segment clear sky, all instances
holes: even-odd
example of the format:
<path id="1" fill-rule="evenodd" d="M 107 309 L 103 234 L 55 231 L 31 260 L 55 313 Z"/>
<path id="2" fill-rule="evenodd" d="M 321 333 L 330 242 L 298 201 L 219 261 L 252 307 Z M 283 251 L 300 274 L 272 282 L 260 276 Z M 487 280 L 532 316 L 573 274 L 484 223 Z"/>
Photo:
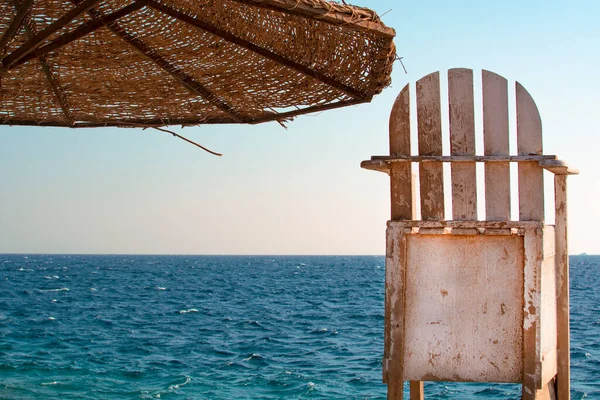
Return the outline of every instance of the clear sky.
<path id="1" fill-rule="evenodd" d="M 396 46 L 409 74 L 396 62 L 391 86 L 369 104 L 300 117 L 283 129 L 276 122 L 255 126 L 202 126 L 175 130 L 225 155 L 220 159 L 156 130 L 102 129 L 78 130 L 0 126 L 0 252 L 73 253 L 256 254 L 385 254 L 385 226 L 389 215 L 389 183 L 387 175 L 359 169 L 360 161 L 375 155 L 388 154 L 387 125 L 392 102 L 404 85 L 434 71 L 457 67 L 490 70 L 522 83 L 537 102 L 544 126 L 544 153 L 556 154 L 581 170 L 581 175 L 569 178 L 570 253 L 600 254 L 600 241 L 595 230 L 600 226 L 600 127 L 600 80 L 598 70 L 600 63 L 600 2 L 595 0 L 469 1 L 436 1 L 402 2 L 387 0 L 353 2 L 376 10 L 397 33 Z"/>

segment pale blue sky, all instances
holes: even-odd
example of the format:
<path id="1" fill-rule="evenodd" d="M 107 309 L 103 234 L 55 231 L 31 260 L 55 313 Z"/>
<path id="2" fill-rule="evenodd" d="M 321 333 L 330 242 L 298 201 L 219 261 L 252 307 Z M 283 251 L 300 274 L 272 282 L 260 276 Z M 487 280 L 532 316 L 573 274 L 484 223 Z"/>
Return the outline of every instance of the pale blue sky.
<path id="1" fill-rule="evenodd" d="M 543 120 L 545 154 L 556 154 L 581 170 L 581 175 L 569 179 L 570 253 L 600 253 L 600 243 L 593 229 L 600 224 L 600 188 L 599 127 L 600 81 L 597 70 L 600 63 L 600 3 L 593 1 L 506 1 L 499 3 L 476 1 L 441 1 L 401 2 L 383 1 L 354 1 L 383 15 L 383 21 L 397 31 L 396 47 L 409 73 L 405 74 L 399 62 L 394 65 L 393 84 L 369 104 L 296 118 L 285 131 L 276 122 L 257 126 L 204 126 L 183 129 L 183 134 L 225 155 L 220 159 L 156 130 L 100 129 L 78 130 L 0 126 L 0 252 L 86 253 L 279 254 L 385 254 L 385 224 L 389 216 L 389 181 L 384 174 L 359 169 L 359 163 L 373 155 L 387 154 L 387 121 L 393 100 L 404 85 L 434 71 L 457 67 L 490 70 L 522 83 L 536 100 Z"/>

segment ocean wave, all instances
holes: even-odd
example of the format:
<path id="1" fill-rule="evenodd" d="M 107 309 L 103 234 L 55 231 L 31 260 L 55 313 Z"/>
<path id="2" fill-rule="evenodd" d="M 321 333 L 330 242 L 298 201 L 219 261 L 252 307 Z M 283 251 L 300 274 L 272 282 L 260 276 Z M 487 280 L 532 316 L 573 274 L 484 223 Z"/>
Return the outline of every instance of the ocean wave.
<path id="1" fill-rule="evenodd" d="M 260 354 L 254 353 L 250 354 L 250 355 L 243 359 L 243 361 L 256 362 L 264 363 L 265 362 L 264 358 Z"/>
<path id="2" fill-rule="evenodd" d="M 191 379 L 189 376 L 185 376 L 185 380 L 183 383 L 171 385 L 168 388 L 169 391 L 176 390 L 190 383 Z"/>
<path id="3" fill-rule="evenodd" d="M 248 320 L 244 323 L 247 325 L 264 329 L 266 329 L 259 321 L 255 320 Z"/>
<path id="4" fill-rule="evenodd" d="M 322 334 L 337 335 L 339 331 L 335 330 L 331 330 L 331 331 L 327 328 L 320 328 L 318 329 L 314 329 L 309 333 L 314 334 Z"/>
<path id="5" fill-rule="evenodd" d="M 62 287 L 64 288 L 50 289 L 40 289 L 41 292 L 56 292 L 69 291 L 70 289 L 66 287 Z"/>
<path id="6" fill-rule="evenodd" d="M 194 308 L 190 308 L 190 309 L 185 310 L 181 310 L 180 309 L 179 314 L 196 313 L 198 312 L 198 310 Z"/>
<path id="7" fill-rule="evenodd" d="M 249 361 L 253 359 L 254 358 L 263 358 L 258 354 L 252 353 L 251 355 L 246 358 L 242 359 L 245 361 Z"/>

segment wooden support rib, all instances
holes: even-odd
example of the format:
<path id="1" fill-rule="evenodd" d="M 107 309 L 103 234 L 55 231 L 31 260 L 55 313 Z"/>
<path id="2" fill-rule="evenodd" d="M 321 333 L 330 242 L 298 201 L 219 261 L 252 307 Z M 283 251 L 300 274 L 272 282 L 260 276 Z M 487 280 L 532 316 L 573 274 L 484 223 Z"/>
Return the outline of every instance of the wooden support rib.
<path id="1" fill-rule="evenodd" d="M 225 102 L 217 97 L 209 90 L 189 75 L 179 68 L 175 66 L 159 55 L 141 40 L 133 35 L 128 33 L 122 28 L 115 23 L 108 26 L 112 31 L 133 47 L 153 61 L 158 66 L 186 87 L 229 115 L 238 122 L 249 122 L 249 119 L 241 115 Z"/>
<path id="2" fill-rule="evenodd" d="M 557 391 L 558 399 L 569 399 L 570 393 L 570 331 L 569 308 L 569 260 L 568 253 L 567 192 L 567 175 L 555 175 L 554 179 L 555 191 L 555 257 L 556 279 L 557 345 Z"/>
<path id="3" fill-rule="evenodd" d="M 426 76 L 417 81 L 417 108 L 418 130 L 418 146 L 420 155 L 442 155 L 441 113 L 440 100 L 440 88 L 439 71 Z M 420 177 L 421 216 L 423 220 L 444 220 L 444 214 L 443 164 L 439 162 L 419 163 Z"/>
<path id="4" fill-rule="evenodd" d="M 450 69 L 448 75 L 449 114 L 451 154 L 457 156 L 475 156 L 474 104 L 473 81 L 473 71 L 469 69 Z M 476 167 L 474 163 L 451 163 L 452 194 L 452 210 L 453 220 L 477 220 L 477 198 Z"/>
<path id="5" fill-rule="evenodd" d="M 359 100 L 366 100 L 366 95 L 355 89 L 331 78 L 319 72 L 280 55 L 230 33 L 222 30 L 206 22 L 177 10 L 171 7 L 157 2 L 153 0 L 140 0 L 148 6 L 158 11 L 217 36 L 224 40 L 237 45 L 294 70 L 311 77 L 323 83 L 339 90 Z"/>
<path id="6" fill-rule="evenodd" d="M 484 136 L 484 155 L 489 156 L 509 155 L 508 95 L 507 80 L 499 75 L 485 70 L 482 73 Z M 508 163 L 485 163 L 485 169 L 486 220 L 510 220 L 510 168 Z"/>
<path id="7" fill-rule="evenodd" d="M 542 130 L 541 119 L 536 104 L 524 87 L 517 82 L 516 87 L 517 119 L 517 146 L 519 155 L 542 155 Z M 519 185 L 519 220 L 544 220 L 544 200 L 543 177 L 543 169 L 535 162 L 528 163 L 520 163 L 518 167 Z"/>
<path id="8" fill-rule="evenodd" d="M 414 183 L 412 177 L 412 163 L 396 163 L 390 167 L 391 220 L 410 220 L 415 219 L 415 210 L 413 206 L 414 198 L 413 199 Z M 395 156 L 402 155 L 406 155 L 410 156 L 411 151 L 410 138 L 410 108 L 409 85 L 407 84 L 402 90 L 395 101 L 390 115 L 389 126 L 389 139 L 390 155 Z"/>
<path id="9" fill-rule="evenodd" d="M 265 117 L 258 117 L 248 122 L 251 124 L 256 124 L 273 121 L 284 121 L 289 120 L 297 116 L 315 112 L 319 112 L 364 103 L 363 100 L 352 99 L 350 100 L 340 101 L 332 103 L 322 104 L 282 113 L 272 113 Z"/>
<path id="10" fill-rule="evenodd" d="M 55 39 L 46 45 L 37 49 L 32 49 L 26 54 L 13 60 L 13 55 L 16 51 L 7 57 L 6 62 L 6 68 L 13 69 L 26 62 L 38 57 L 43 56 L 89 34 L 94 31 L 115 21 L 145 6 L 137 1 L 119 10 L 107 15 L 96 18 L 72 31 Z M 88 2 L 94 2 L 98 0 L 88 0 Z M 87 7 L 86 11 L 90 11 L 91 7 Z"/>
<path id="11" fill-rule="evenodd" d="M 367 20 L 356 20 L 353 15 L 338 12 L 324 8 L 317 8 L 304 4 L 299 3 L 295 0 L 232 0 L 238 3 L 249 5 L 254 7 L 266 9 L 297 16 L 313 18 L 333 25 L 349 25 L 357 30 L 371 32 L 383 36 L 391 38 L 396 36 L 395 30 L 379 23 Z"/>
<path id="12" fill-rule="evenodd" d="M 0 39 L 0 53 L 2 53 L 7 45 L 11 42 L 14 37 L 21 29 L 31 6 L 33 4 L 33 0 L 25 0 L 21 5 L 17 6 L 17 13 Z"/>
<path id="13" fill-rule="evenodd" d="M 67 100 L 66 96 L 60 86 L 58 82 L 54 76 L 49 65 L 44 57 L 39 57 L 39 61 L 47 80 L 56 99 L 62 111 L 64 117 L 68 125 L 72 126 L 74 122 Z"/>
<path id="14" fill-rule="evenodd" d="M 47 61 L 44 57 L 39 57 L 39 63 L 49 84 L 57 102 L 61 109 L 67 125 L 73 126 L 74 122 L 73 118 L 69 109 L 67 99 L 64 93 L 54 75 Z M 25 28 L 28 38 L 33 38 L 36 34 L 36 27 L 29 14 L 27 14 L 24 19 L 25 24 Z"/>
<path id="15" fill-rule="evenodd" d="M 189 75 L 179 68 L 175 66 L 158 54 L 144 42 L 134 35 L 129 33 L 115 21 L 106 24 L 106 27 L 128 44 L 147 57 L 181 84 L 190 90 L 229 115 L 236 122 L 240 123 L 244 122 L 247 123 L 251 121 L 237 112 L 225 102 L 219 98 Z M 88 12 L 94 19 L 101 20 L 104 16 L 94 8 L 90 8 Z M 140 8 L 146 4 L 137 1 L 128 7 L 134 6 Z M 71 0 L 73 3 L 77 0 Z"/>
<path id="16" fill-rule="evenodd" d="M 101 0 L 86 0 L 71 9 L 64 15 L 55 21 L 46 28 L 34 35 L 25 43 L 5 58 L 3 63 L 6 68 L 9 68 L 21 59 L 34 50 L 47 38 L 64 27 L 73 20 L 87 11 Z"/>

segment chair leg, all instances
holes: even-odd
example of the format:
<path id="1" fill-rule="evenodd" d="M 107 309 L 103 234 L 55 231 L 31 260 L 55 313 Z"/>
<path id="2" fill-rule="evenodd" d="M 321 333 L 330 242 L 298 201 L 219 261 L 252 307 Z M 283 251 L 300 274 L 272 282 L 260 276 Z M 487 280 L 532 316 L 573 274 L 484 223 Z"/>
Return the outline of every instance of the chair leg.
<path id="1" fill-rule="evenodd" d="M 424 398 L 424 385 L 423 381 L 410 381 L 410 400 L 423 400 Z"/>
<path id="2" fill-rule="evenodd" d="M 555 383 L 554 379 L 543 385 L 542 389 L 534 389 L 532 390 L 523 386 L 523 395 L 522 400 L 557 400 L 555 388 Z"/>
<path id="3" fill-rule="evenodd" d="M 388 388 L 387 396 L 387 400 L 403 400 L 403 383 L 405 383 L 401 380 L 397 380 L 393 379 L 395 380 L 388 380 L 387 384 Z"/>

